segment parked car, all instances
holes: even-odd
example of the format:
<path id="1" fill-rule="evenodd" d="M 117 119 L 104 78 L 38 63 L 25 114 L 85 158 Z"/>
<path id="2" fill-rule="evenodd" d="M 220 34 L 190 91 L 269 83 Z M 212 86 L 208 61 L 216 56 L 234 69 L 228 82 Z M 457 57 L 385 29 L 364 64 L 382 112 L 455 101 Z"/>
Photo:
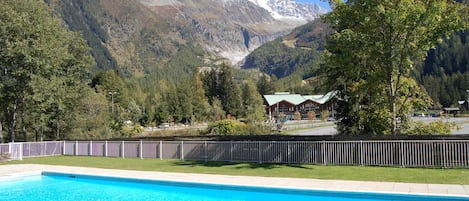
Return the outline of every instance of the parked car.
<path id="1" fill-rule="evenodd" d="M 169 128 L 170 127 L 169 123 L 162 123 L 157 127 L 160 128 Z"/>

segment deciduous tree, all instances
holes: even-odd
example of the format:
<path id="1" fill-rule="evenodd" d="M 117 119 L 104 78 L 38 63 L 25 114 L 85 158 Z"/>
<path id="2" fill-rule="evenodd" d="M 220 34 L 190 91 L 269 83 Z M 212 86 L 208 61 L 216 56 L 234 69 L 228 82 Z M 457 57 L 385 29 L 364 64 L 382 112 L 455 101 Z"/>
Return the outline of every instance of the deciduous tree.
<path id="1" fill-rule="evenodd" d="M 28 130 L 38 129 L 50 131 L 50 138 L 55 139 L 65 137 L 63 132 L 71 129 L 66 122 L 72 121 L 75 117 L 71 111 L 78 102 L 82 88 L 86 87 L 85 73 L 92 65 L 92 60 L 89 54 L 89 50 L 84 41 L 79 35 L 69 32 L 58 19 L 53 17 L 44 2 L 32 0 L 17 1 L 11 0 L 0 1 L 0 87 L 0 110 L 4 111 L 3 116 L 9 137 L 9 141 L 14 141 L 20 127 L 23 134 Z"/>
<path id="2" fill-rule="evenodd" d="M 402 97 L 412 97 L 418 99 L 413 92 L 406 90 L 409 86 L 410 73 L 414 68 L 414 61 L 423 60 L 428 50 L 436 45 L 441 39 L 456 30 L 467 28 L 468 10 L 466 5 L 450 0 L 383 0 L 379 1 L 371 0 L 332 0 L 333 11 L 325 16 L 324 20 L 331 24 L 336 31 L 329 39 L 326 46 L 327 51 L 325 61 L 328 84 L 339 91 L 341 111 L 340 113 L 339 128 L 348 128 L 341 131 L 356 133 L 370 132 L 375 134 L 398 133 L 397 123 L 399 118 L 399 114 L 407 114 L 408 105 L 401 101 Z"/>

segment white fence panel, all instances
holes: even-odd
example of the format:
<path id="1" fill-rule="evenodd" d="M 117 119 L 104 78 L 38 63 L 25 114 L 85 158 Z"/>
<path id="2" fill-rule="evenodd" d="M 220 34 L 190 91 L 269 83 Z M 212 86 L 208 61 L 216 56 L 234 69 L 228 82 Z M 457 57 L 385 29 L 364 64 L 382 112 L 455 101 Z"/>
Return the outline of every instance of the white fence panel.
<path id="1" fill-rule="evenodd" d="M 450 141 L 440 140 L 434 141 L 322 141 L 318 142 L 306 141 L 171 141 L 74 141 L 0 144 L 0 153 L 9 153 L 12 159 L 20 159 L 24 157 L 65 155 L 119 157 L 173 159 L 211 161 L 253 162 L 266 163 L 285 163 L 339 165 L 386 166 L 413 167 L 434 167 L 457 168 L 469 168 L 469 140 L 454 140 Z"/>

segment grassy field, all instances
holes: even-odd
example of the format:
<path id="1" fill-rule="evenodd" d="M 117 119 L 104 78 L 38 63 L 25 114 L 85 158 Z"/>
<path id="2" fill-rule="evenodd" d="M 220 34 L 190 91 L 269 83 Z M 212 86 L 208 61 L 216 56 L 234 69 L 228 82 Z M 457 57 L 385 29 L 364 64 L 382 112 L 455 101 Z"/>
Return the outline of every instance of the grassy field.
<path id="1" fill-rule="evenodd" d="M 375 167 L 347 166 L 296 165 L 292 164 L 269 164 L 247 163 L 209 162 L 192 161 L 170 160 L 146 159 L 127 158 L 125 159 L 119 158 L 64 156 L 29 158 L 20 161 L 0 162 L 0 165 L 11 164 L 41 164 L 88 167 L 115 169 L 173 172 L 214 174 L 257 176 L 274 177 L 309 178 L 322 179 L 350 180 L 365 181 L 385 181 L 400 182 L 423 183 L 454 184 L 469 184 L 469 169 L 433 169 L 411 168 Z"/>

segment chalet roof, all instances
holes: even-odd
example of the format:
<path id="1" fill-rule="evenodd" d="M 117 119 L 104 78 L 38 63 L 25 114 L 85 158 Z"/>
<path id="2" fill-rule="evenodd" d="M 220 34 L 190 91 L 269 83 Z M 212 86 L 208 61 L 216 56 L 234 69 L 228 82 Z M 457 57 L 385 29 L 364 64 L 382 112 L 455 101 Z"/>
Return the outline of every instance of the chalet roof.
<path id="1" fill-rule="evenodd" d="M 303 96 L 306 100 L 310 100 L 316 102 L 320 104 L 323 104 L 327 102 L 337 94 L 337 92 L 335 91 L 331 91 L 324 95 L 305 95 Z"/>
<path id="2" fill-rule="evenodd" d="M 335 90 L 324 95 L 309 95 L 291 94 L 287 92 L 277 92 L 273 95 L 264 95 L 265 100 L 266 100 L 268 105 L 271 106 L 283 101 L 289 102 L 290 103 L 294 105 L 298 105 L 308 100 L 310 100 L 316 102 L 320 104 L 324 104 L 336 95 L 336 94 Z"/>
<path id="3" fill-rule="evenodd" d="M 285 101 L 290 103 L 294 105 L 297 105 L 305 101 L 304 97 L 299 94 L 276 94 L 272 95 L 264 95 L 264 97 L 268 104 L 270 106 L 274 105 L 280 102 Z"/>

